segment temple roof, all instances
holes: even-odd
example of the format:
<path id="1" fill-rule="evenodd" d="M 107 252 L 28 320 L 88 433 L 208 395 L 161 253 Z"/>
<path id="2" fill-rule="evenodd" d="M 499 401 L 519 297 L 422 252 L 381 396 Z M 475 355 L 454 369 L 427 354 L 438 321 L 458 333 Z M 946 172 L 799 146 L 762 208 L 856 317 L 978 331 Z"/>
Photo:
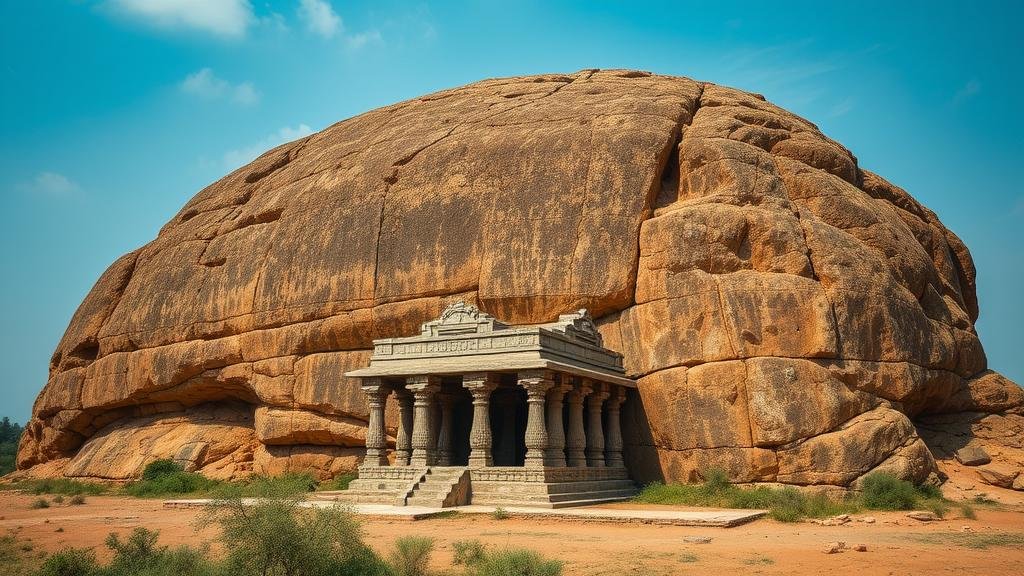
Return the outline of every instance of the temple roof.
<path id="1" fill-rule="evenodd" d="M 493 372 L 547 369 L 634 388 L 635 382 L 625 376 L 621 354 L 603 347 L 602 338 L 588 312 L 584 309 L 561 315 L 557 322 L 527 326 L 511 326 L 463 302 L 457 302 L 448 306 L 436 320 L 422 324 L 420 334 L 415 336 L 373 340 L 374 347 L 369 366 L 344 374 L 350 377 L 398 377 L 422 375 L 456 375 L 477 372 Z"/>

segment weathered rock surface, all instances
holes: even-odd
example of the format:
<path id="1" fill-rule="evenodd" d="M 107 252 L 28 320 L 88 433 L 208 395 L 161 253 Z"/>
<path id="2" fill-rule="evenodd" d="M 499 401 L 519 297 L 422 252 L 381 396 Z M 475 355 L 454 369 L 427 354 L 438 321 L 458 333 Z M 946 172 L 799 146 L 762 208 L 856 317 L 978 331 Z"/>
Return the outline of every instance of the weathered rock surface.
<path id="1" fill-rule="evenodd" d="M 964 244 L 906 192 L 858 166 L 855 156 L 810 123 L 752 94 L 692 80 L 625 71 L 584 71 L 575 74 L 489 80 L 374 110 L 273 150 L 198 193 L 150 243 L 114 262 L 82 303 L 52 357 L 49 381 L 37 400 L 17 461 L 28 473 L 130 478 L 151 458 L 171 457 L 217 477 L 311 469 L 324 478 L 355 467 L 362 453 L 367 405 L 344 371 L 365 365 L 372 338 L 410 334 L 455 298 L 516 324 L 551 321 L 564 312 L 586 306 L 598 319 L 607 345 L 621 351 L 640 391 L 624 407 L 627 456 L 637 479 L 695 480 L 706 468 L 724 468 L 734 480 L 846 486 L 875 469 L 922 481 L 937 469 L 933 454 L 979 437 L 996 462 L 1020 470 L 1022 390 L 987 367 L 973 324 L 978 315 L 973 262 Z M 915 420 L 947 439 L 929 448 L 918 435 Z"/>

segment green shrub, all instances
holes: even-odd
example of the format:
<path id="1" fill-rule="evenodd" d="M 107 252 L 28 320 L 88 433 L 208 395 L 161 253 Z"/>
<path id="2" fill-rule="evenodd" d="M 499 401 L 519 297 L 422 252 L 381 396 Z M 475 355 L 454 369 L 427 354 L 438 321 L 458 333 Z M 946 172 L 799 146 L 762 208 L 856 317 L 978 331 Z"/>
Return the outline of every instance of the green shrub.
<path id="1" fill-rule="evenodd" d="M 137 497 L 158 497 L 170 495 L 188 494 L 210 490 L 220 484 L 197 473 L 184 471 L 182 466 L 171 460 L 156 460 L 147 465 L 143 471 L 141 480 L 127 484 L 123 489 L 126 494 Z"/>
<path id="2" fill-rule="evenodd" d="M 100 576 L 102 573 L 96 561 L 94 552 L 90 549 L 66 548 L 50 556 L 44 562 L 36 576 Z"/>
<path id="3" fill-rule="evenodd" d="M 938 518 L 943 518 L 948 511 L 949 507 L 945 500 L 937 499 L 930 499 L 923 502 L 923 507 L 935 514 Z"/>
<path id="4" fill-rule="evenodd" d="M 389 565 L 395 576 L 426 576 L 431 554 L 433 550 L 434 542 L 433 538 L 412 536 L 399 537 L 395 542 L 393 550 L 389 556 Z"/>
<path id="5" fill-rule="evenodd" d="M 149 463 L 145 467 L 142 474 L 141 479 L 145 481 L 150 481 L 157 480 L 161 478 L 174 475 L 185 471 L 183 466 L 169 459 L 160 459 Z"/>
<path id="6" fill-rule="evenodd" d="M 50 504 L 48 500 L 44 498 L 38 498 L 30 504 L 30 509 L 45 509 L 50 507 Z"/>
<path id="7" fill-rule="evenodd" d="M 862 484 L 861 500 L 866 508 L 878 510 L 910 510 L 917 507 L 921 494 L 913 484 L 899 479 L 889 473 L 873 473 L 864 477 Z"/>
<path id="8" fill-rule="evenodd" d="M 333 574 L 342 574 L 354 576 L 384 574 L 388 567 L 363 543 L 361 528 L 353 515 L 339 507 L 302 509 L 295 498 L 277 498 L 263 500 L 252 506 L 245 506 L 239 498 L 223 501 L 210 511 L 209 519 L 218 523 L 222 529 L 221 540 L 226 550 L 225 567 L 228 574 L 271 574 L 277 576 L 315 576 Z"/>
<path id="9" fill-rule="evenodd" d="M 87 502 L 84 496 L 80 494 L 71 497 L 69 501 L 69 505 L 83 505 Z"/>
<path id="10" fill-rule="evenodd" d="M 494 509 L 491 514 L 492 519 L 497 520 L 504 520 L 510 518 L 511 516 L 505 509 L 499 506 Z"/>
<path id="11" fill-rule="evenodd" d="M 63 504 L 64 502 L 64 498 L 63 496 L 58 494 L 53 498 L 53 502 L 56 504 Z"/>
<path id="12" fill-rule="evenodd" d="M 562 572 L 562 562 L 555 560 L 547 560 L 537 553 L 529 550 L 515 549 L 488 553 L 478 562 L 472 566 L 469 575 L 474 576 L 560 576 Z"/>
<path id="13" fill-rule="evenodd" d="M 965 502 L 958 503 L 958 505 L 962 517 L 966 519 L 976 519 L 977 515 L 975 509 L 969 503 Z"/>
<path id="14" fill-rule="evenodd" d="M 485 554 L 485 549 L 483 544 L 478 540 L 466 540 L 454 541 L 452 545 L 453 546 L 454 556 L 453 562 L 457 565 L 474 565 L 481 561 Z"/>

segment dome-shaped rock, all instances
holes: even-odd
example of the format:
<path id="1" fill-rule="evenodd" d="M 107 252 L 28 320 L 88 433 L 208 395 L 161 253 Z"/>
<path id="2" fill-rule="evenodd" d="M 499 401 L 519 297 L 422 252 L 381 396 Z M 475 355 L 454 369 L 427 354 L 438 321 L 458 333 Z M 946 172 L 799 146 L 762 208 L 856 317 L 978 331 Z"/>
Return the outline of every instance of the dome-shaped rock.
<path id="1" fill-rule="evenodd" d="M 363 454 L 367 408 L 357 384 L 341 375 L 368 362 L 371 339 L 412 334 L 453 300 L 464 300 L 509 323 L 540 323 L 585 306 L 596 318 L 606 346 L 622 352 L 640 391 L 624 407 L 627 459 L 636 479 L 690 480 L 708 468 L 722 468 L 735 480 L 847 486 L 874 469 L 921 481 L 935 471 L 935 459 L 913 423 L 937 414 L 969 413 L 972 423 L 990 416 L 1021 427 L 1022 389 L 987 368 L 974 325 L 978 313 L 973 262 L 964 244 L 906 192 L 858 166 L 856 158 L 809 122 L 752 94 L 703 82 L 630 71 L 584 71 L 574 74 L 488 80 L 371 111 L 275 149 L 201 191 L 148 244 L 113 263 L 80 306 L 56 351 L 19 451 L 18 466 L 33 473 L 106 478 L 131 478 L 152 458 L 172 457 L 214 477 L 311 469 L 323 478 L 354 467 Z"/>

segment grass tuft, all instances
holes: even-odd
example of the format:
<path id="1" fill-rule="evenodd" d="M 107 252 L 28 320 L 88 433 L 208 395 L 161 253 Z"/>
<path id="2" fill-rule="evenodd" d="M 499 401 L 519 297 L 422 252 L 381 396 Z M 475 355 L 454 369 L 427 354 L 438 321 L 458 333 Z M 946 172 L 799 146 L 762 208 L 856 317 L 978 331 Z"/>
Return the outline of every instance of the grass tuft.
<path id="1" fill-rule="evenodd" d="M 32 509 L 45 509 L 50 508 L 50 502 L 45 498 L 38 498 L 28 506 Z"/>
<path id="2" fill-rule="evenodd" d="M 389 556 L 389 565 L 395 576 L 423 576 L 427 574 L 427 569 L 434 544 L 434 538 L 413 536 L 402 536 L 395 541 L 393 550 Z"/>

